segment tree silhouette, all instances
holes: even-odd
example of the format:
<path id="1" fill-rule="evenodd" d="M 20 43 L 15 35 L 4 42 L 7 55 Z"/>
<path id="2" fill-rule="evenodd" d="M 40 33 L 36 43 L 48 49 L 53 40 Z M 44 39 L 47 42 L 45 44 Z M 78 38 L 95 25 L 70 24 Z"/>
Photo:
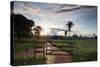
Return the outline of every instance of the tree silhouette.
<path id="1" fill-rule="evenodd" d="M 17 38 L 17 39 L 21 39 L 30 37 L 32 35 L 32 31 L 31 33 L 32 29 L 32 25 L 33 27 L 35 22 L 31 20 L 27 19 L 27 18 L 20 14 L 11 14 L 11 21 L 13 24 L 14 32 L 14 36 L 18 37 Z"/>
<path id="2" fill-rule="evenodd" d="M 41 26 L 37 26 L 33 29 L 34 31 L 34 35 L 38 41 L 40 38 L 40 34 L 42 30 Z"/>
<path id="3" fill-rule="evenodd" d="M 70 34 L 72 26 L 74 25 L 72 21 L 68 21 L 68 23 L 66 25 L 68 26 L 69 36 L 70 38 Z"/>
<path id="4" fill-rule="evenodd" d="M 37 26 L 33 29 L 34 33 L 35 42 L 34 49 L 34 60 L 36 57 L 36 46 L 38 43 L 39 38 L 40 40 L 40 33 L 42 29 L 41 26 Z"/>
<path id="5" fill-rule="evenodd" d="M 97 39 L 97 36 L 94 32 L 93 34 L 93 38 L 96 39 Z"/>
<path id="6" fill-rule="evenodd" d="M 64 31 L 65 37 L 65 39 L 67 35 L 67 31 Z"/>
<path id="7" fill-rule="evenodd" d="M 78 35 L 77 34 L 73 34 L 72 37 L 74 38 L 78 38 Z"/>

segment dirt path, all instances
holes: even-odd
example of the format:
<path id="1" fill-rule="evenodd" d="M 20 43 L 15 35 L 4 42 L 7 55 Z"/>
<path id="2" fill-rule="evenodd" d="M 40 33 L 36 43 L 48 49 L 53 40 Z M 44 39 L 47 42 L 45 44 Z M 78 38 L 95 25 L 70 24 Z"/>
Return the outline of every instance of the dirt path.
<path id="1" fill-rule="evenodd" d="M 65 52 L 58 48 L 57 47 L 53 47 L 53 45 L 49 43 L 47 43 L 48 49 L 47 47 L 47 52 L 46 59 L 47 57 L 46 63 L 48 64 L 61 63 L 72 62 L 72 56 L 69 55 L 69 53 Z"/>
<path id="2" fill-rule="evenodd" d="M 46 61 L 44 61 L 48 64 L 61 63 L 73 62 L 72 61 L 72 56 L 69 55 L 69 53 L 63 51 L 57 47 L 55 47 L 51 44 L 50 43 L 46 43 L 47 48 L 46 51 Z M 34 51 L 34 49 L 29 49 L 27 52 L 27 53 L 24 51 L 23 51 L 16 53 L 17 56 L 21 56 L 25 57 L 26 56 L 33 57 Z M 43 48 L 36 48 L 37 54 L 36 52 L 37 55 L 35 56 L 43 56 Z"/>

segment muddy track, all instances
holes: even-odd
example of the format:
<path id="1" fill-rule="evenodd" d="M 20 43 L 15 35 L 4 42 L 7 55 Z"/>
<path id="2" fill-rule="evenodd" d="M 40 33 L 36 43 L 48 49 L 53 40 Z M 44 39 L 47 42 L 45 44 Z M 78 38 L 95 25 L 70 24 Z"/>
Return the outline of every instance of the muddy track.
<path id="1" fill-rule="evenodd" d="M 46 50 L 47 48 L 46 53 L 46 61 L 44 61 L 48 64 L 61 63 L 73 62 L 72 61 L 72 56 L 68 53 L 59 48 L 48 42 L 46 44 L 47 47 Z M 26 51 L 22 51 L 15 54 L 15 55 L 20 56 L 26 57 L 25 56 L 33 57 L 34 51 L 34 47 L 33 49 L 29 49 L 26 53 Z M 38 55 L 43 56 L 43 48 L 36 48 L 36 51 L 37 57 Z"/>

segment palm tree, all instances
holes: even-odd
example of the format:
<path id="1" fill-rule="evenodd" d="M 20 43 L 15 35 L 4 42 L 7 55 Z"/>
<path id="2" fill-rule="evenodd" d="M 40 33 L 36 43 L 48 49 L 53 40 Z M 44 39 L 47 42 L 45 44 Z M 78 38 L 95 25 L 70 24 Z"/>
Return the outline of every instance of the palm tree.
<path id="1" fill-rule="evenodd" d="M 68 23 L 66 25 L 68 26 L 69 36 L 70 38 L 70 34 L 72 26 L 74 25 L 72 21 L 68 21 Z"/>

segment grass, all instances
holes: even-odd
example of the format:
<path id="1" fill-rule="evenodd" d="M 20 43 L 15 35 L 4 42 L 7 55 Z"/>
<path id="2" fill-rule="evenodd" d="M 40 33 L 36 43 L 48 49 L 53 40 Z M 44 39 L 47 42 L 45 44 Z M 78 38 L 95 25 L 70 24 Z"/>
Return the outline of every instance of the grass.
<path id="1" fill-rule="evenodd" d="M 52 42 L 57 43 L 68 43 L 66 44 L 74 43 L 76 41 L 74 40 L 52 40 Z"/>
<path id="2" fill-rule="evenodd" d="M 26 65 L 39 64 L 44 64 L 45 63 L 43 57 L 44 56 L 39 56 L 35 58 L 33 57 L 27 56 L 29 57 L 17 55 L 15 54 L 21 51 L 25 51 L 27 48 L 27 50 L 31 49 L 35 47 L 38 48 L 43 47 L 43 46 L 45 42 L 43 41 L 37 41 L 39 42 L 31 41 L 16 41 L 14 44 L 14 52 L 15 50 L 14 55 L 15 53 L 14 58 L 14 65 Z"/>
<path id="3" fill-rule="evenodd" d="M 77 42 L 78 48 L 75 48 L 73 52 L 73 60 L 76 61 L 93 61 L 97 60 L 97 41 L 95 40 L 78 40 Z"/>
<path id="4" fill-rule="evenodd" d="M 89 39 L 91 40 L 87 39 L 89 40 L 52 40 L 51 42 L 57 46 L 61 48 L 65 51 L 72 55 L 72 59 L 74 62 L 89 61 L 93 61 L 97 60 L 97 40 Z M 21 56 L 15 56 L 14 59 L 14 64 L 17 65 L 24 65 L 39 64 L 44 64 L 45 62 L 45 61 L 42 56 L 40 56 L 34 59 L 33 57 L 26 57 L 28 58 Z M 43 47 L 44 43 L 44 41 L 34 42 L 36 41 L 29 41 L 31 42 L 27 41 L 22 41 L 24 42 L 16 42 L 14 43 L 14 47 L 15 53 L 22 51 L 24 51 L 26 49 L 31 49 L 35 47 Z"/>
<path id="5" fill-rule="evenodd" d="M 40 64 L 44 64 L 45 63 L 45 59 L 42 58 L 44 57 L 36 57 L 38 58 L 29 57 L 17 56 L 15 56 L 14 59 L 14 63 L 15 67 L 17 64 L 17 66 L 22 65 L 27 65 Z"/>
<path id="6" fill-rule="evenodd" d="M 38 47 L 43 47 L 44 43 L 45 42 L 40 41 L 42 42 L 36 42 L 38 43 L 34 42 L 29 42 L 25 41 L 27 42 L 23 41 L 25 42 L 15 42 L 14 45 L 14 49 L 15 53 L 18 52 L 23 51 L 27 49 L 27 50 L 31 49 L 35 47 L 40 48 Z"/>
<path id="7" fill-rule="evenodd" d="M 91 40 L 87 39 L 89 40 L 70 40 L 72 41 L 68 40 L 57 40 L 59 41 L 55 40 L 54 39 L 53 43 L 56 44 L 56 46 L 61 47 L 64 51 L 69 52 L 72 56 L 73 54 L 73 59 L 72 57 L 73 61 L 77 62 L 86 61 L 93 61 L 97 60 L 97 41 L 95 40 L 89 39 Z M 69 46 L 70 45 L 74 46 L 73 47 L 73 48 Z M 74 45 L 73 43 L 71 44 L 70 42 L 74 42 Z"/>

